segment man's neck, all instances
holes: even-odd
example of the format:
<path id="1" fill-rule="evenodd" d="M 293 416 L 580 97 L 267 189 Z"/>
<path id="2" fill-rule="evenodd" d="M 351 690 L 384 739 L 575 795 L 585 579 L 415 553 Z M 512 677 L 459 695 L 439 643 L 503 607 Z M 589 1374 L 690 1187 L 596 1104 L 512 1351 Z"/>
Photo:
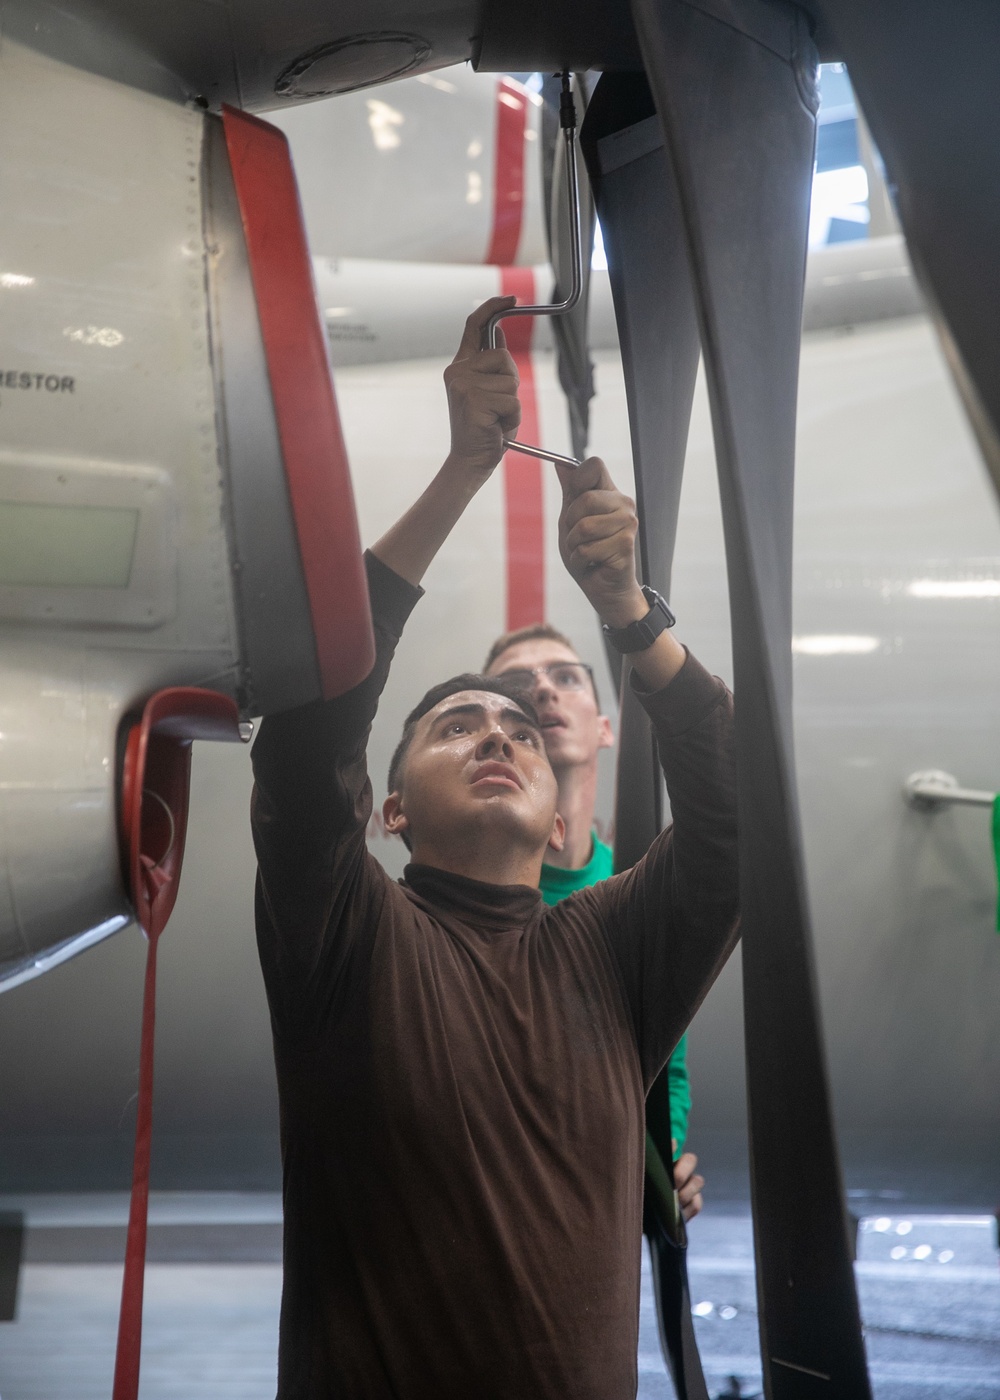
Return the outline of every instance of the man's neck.
<path id="1" fill-rule="evenodd" d="M 512 848 L 504 840 L 488 841 L 472 840 L 468 842 L 453 839 L 444 843 L 416 843 L 411 854 L 412 863 L 425 865 L 470 879 L 497 885 L 524 885 L 537 889 L 543 858 L 541 852 Z"/>
<path id="2" fill-rule="evenodd" d="M 545 854 L 545 863 L 562 869 L 580 869 L 588 864 L 593 854 L 593 825 L 597 787 L 597 764 L 575 765 L 559 770 L 556 774 L 558 789 L 557 809 L 567 827 L 563 849 L 558 852 L 548 849 Z"/>

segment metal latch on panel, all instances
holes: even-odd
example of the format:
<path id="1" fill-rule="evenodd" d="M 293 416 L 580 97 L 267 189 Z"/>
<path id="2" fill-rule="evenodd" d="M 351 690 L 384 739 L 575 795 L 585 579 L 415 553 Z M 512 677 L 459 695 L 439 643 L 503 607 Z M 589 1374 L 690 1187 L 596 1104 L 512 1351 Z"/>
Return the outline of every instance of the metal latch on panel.
<path id="1" fill-rule="evenodd" d="M 991 808 L 991 838 L 998 885 L 1000 891 L 1000 794 L 992 791 L 963 788 L 952 774 L 942 770 L 925 770 L 911 774 L 903 785 L 903 796 L 909 805 L 920 811 L 933 812 L 955 805 Z M 996 929 L 1000 934 L 1000 894 L 998 894 Z"/>

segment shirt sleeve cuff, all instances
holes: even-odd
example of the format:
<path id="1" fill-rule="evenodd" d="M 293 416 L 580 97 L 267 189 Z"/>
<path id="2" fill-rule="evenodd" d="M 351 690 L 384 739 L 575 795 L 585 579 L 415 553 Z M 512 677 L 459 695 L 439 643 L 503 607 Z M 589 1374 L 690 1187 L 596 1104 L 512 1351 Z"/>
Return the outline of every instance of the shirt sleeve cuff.
<path id="1" fill-rule="evenodd" d="M 396 639 L 400 637 L 411 612 L 424 593 L 423 588 L 410 584 L 375 556 L 369 549 L 364 554 L 373 619 Z"/>
<path id="2" fill-rule="evenodd" d="M 661 734 L 671 737 L 679 737 L 700 723 L 728 695 L 728 689 L 723 681 L 709 673 L 686 648 L 687 656 L 684 665 L 668 685 L 655 692 L 644 691 L 634 670 L 630 676 L 630 683 L 639 700 Z"/>

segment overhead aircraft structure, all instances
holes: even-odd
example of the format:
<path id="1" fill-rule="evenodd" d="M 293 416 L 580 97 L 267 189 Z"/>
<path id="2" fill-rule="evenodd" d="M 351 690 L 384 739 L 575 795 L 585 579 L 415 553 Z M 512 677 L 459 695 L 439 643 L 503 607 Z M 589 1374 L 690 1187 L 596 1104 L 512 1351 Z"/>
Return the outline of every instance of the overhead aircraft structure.
<path id="1" fill-rule="evenodd" d="M 175 898 L 191 740 L 236 737 L 259 714 L 341 691 L 365 672 L 372 650 L 344 441 L 367 539 L 409 499 L 445 449 L 438 377 L 463 309 L 496 289 L 547 298 L 547 243 L 563 295 L 572 229 L 554 216 L 547 239 L 539 182 L 559 187 L 554 128 L 533 94 L 501 75 L 460 122 L 464 60 L 485 74 L 596 71 L 579 138 L 609 262 L 593 279 L 591 444 L 635 484 L 643 580 L 673 594 L 693 648 L 733 683 L 738 698 L 744 1009 L 759 1296 L 767 1393 L 790 1397 L 788 1374 L 822 1375 L 844 1400 L 868 1393 L 833 1124 L 834 1106 L 850 1143 L 901 1144 L 913 1127 L 982 1163 L 995 1143 L 997 945 L 989 931 L 993 873 L 970 814 L 906 780 L 933 769 L 984 792 L 997 788 L 997 514 L 977 450 L 1000 485 L 999 285 L 992 275 L 998 196 L 988 172 L 1000 125 L 992 73 L 1000 10 L 884 0 L 634 0 L 627 12 L 609 0 L 460 0 L 443 10 L 412 0 L 210 5 L 13 0 L 0 11 L 0 197 L 2 204 L 0 607 L 5 673 L 0 712 L 0 976 L 19 985 L 156 907 L 163 876 Z M 181 954 L 172 993 L 185 1027 L 164 1057 L 166 1136 L 229 1138 L 232 1162 L 273 1128 L 266 1032 L 249 945 L 249 851 L 243 832 L 247 759 L 235 745 L 198 755 L 187 883 L 172 931 Z M 544 612 L 582 639 L 594 631 L 554 561 L 555 480 L 547 468 L 507 459 L 431 572 L 422 622 L 438 642 L 405 638 L 382 720 L 395 729 L 407 697 L 508 625 Z M 886 170 L 903 234 L 808 253 L 820 58 L 846 61 Z M 2 1033 L 25 1045 L 43 1017 L 68 1033 L 136 977 L 129 943 L 117 938 L 12 996 Z M 108 1117 L 108 1085 L 97 1072 L 69 1106 L 67 1062 L 51 1032 L 3 1110 L 30 1159 L 35 1104 L 51 1102 L 71 1138 Z M 525 438 L 566 450 L 565 408 L 541 328 L 508 323 L 522 375 Z M 733 972 L 700 1023 L 705 1131 L 738 1110 Z M 655 831 L 661 800 L 636 718 L 624 711 L 615 820 Z M 563 386 L 585 398 L 588 365 L 579 322 L 559 335 Z M 106 1069 L 135 1030 L 104 1016 L 91 1046 Z M 306 106 L 326 96 L 344 102 L 344 175 L 337 181 L 335 119 Z M 449 152 L 439 205 L 420 197 L 432 149 Z M 285 137 L 265 116 L 280 112 L 303 173 L 304 227 Z M 229 1038 L 219 1039 L 222 1005 L 210 967 L 230 993 Z M 195 1071 L 215 1058 L 217 1076 L 192 1096 Z M 394 185 L 401 202 L 394 218 L 377 212 Z M 709 486 L 709 420 L 720 493 Z"/>

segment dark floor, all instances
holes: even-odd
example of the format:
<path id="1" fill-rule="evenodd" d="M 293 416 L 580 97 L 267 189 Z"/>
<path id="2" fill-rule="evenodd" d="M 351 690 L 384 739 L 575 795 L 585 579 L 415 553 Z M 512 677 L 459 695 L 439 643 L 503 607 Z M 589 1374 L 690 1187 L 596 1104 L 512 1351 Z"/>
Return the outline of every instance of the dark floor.
<path id="1" fill-rule="evenodd" d="M 280 1199 L 270 1194 L 162 1193 L 152 1201 L 141 1400 L 273 1400 L 279 1290 Z M 1000 1400 L 1000 1279 L 994 1219 L 986 1214 L 903 1213 L 886 1202 L 884 1213 L 866 1214 L 859 1235 L 858 1277 L 876 1400 Z M 24 1209 L 28 1222 L 17 1321 L 0 1325 L 0 1395 L 3 1400 L 106 1400 L 110 1393 L 122 1253 L 127 1202 L 121 1195 L 0 1198 L 0 1209 Z M 750 1220 L 739 1201 L 711 1206 L 691 1227 L 690 1271 L 696 1327 L 711 1395 L 758 1395 L 760 1384 Z M 660 1356 L 648 1269 L 644 1264 L 639 1356 L 639 1397 L 649 1400 L 674 1396 Z"/>

